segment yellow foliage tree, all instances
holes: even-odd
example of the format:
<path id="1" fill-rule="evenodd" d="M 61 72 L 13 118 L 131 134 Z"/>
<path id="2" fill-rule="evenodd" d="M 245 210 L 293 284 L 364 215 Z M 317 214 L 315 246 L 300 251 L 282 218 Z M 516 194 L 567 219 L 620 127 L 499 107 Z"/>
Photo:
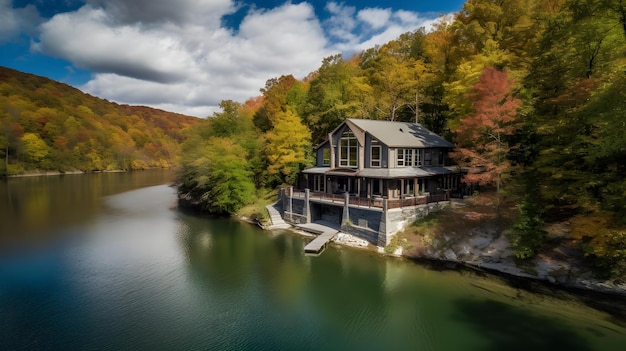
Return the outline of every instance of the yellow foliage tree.
<path id="1" fill-rule="evenodd" d="M 293 184 L 299 170 L 309 163 L 311 144 L 311 133 L 296 114 L 290 111 L 284 111 L 276 114 L 274 122 L 274 128 L 267 133 L 267 140 L 266 155 L 268 163 L 267 174 L 271 176 L 275 177 L 272 182 Z"/>
<path id="2" fill-rule="evenodd" d="M 49 148 L 46 144 L 37 134 L 33 133 L 25 133 L 21 139 L 23 145 L 23 149 L 22 154 L 31 162 L 35 163 L 41 161 L 49 152 Z"/>

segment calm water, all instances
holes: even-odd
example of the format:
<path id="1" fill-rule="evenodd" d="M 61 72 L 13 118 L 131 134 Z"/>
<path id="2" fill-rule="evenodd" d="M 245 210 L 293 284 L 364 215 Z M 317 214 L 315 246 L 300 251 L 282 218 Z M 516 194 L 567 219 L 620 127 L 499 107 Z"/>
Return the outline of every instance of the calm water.
<path id="1" fill-rule="evenodd" d="M 203 218 L 176 210 L 174 189 L 167 186 L 173 175 L 165 170 L 134 173 L 12 179 L 0 183 L 0 350 L 514 350 L 626 350 L 626 324 L 563 293 L 557 298 L 516 289 L 499 280 L 467 272 L 430 270 L 406 261 L 380 258 L 370 253 L 346 248 L 329 248 L 319 257 L 303 256 L 304 239 L 288 232 L 265 232 L 253 226 L 229 220 Z"/>

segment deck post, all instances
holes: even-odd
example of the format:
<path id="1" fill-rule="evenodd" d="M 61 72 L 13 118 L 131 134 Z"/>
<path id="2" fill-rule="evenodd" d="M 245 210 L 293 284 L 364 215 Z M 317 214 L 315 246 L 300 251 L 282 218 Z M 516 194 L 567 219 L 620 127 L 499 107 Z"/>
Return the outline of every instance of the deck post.
<path id="1" fill-rule="evenodd" d="M 347 225 L 347 224 L 349 220 L 349 194 L 350 193 L 346 192 L 344 194 L 344 203 L 342 219 L 341 226 L 342 228 Z"/>
<path id="2" fill-rule="evenodd" d="M 381 218 L 378 235 L 378 244 L 377 246 L 381 247 L 385 247 L 388 243 L 388 233 L 387 226 L 389 218 L 388 217 L 388 199 L 383 199 L 383 206 Z"/>
<path id="3" fill-rule="evenodd" d="M 309 203 L 310 195 L 310 189 L 306 188 L 305 189 L 304 209 L 304 213 L 306 217 L 306 222 L 307 224 L 311 223 L 311 218 L 310 201 Z"/>
<path id="4" fill-rule="evenodd" d="M 290 186 L 289 189 L 289 219 L 292 224 L 293 222 L 293 186 Z"/>

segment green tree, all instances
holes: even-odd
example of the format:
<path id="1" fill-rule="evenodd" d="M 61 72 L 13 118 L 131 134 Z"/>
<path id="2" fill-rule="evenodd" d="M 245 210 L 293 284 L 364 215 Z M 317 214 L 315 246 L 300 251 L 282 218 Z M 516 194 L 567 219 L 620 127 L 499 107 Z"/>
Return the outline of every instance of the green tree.
<path id="1" fill-rule="evenodd" d="M 324 59 L 321 66 L 310 81 L 306 104 L 302 118 L 305 124 L 311 130 L 313 143 L 317 144 L 325 140 L 329 132 L 335 128 L 349 116 L 351 112 L 355 107 L 351 102 L 350 89 L 353 83 L 352 78 L 356 76 L 358 68 L 354 62 L 346 62 L 341 55 L 335 55 Z"/>
<path id="2" fill-rule="evenodd" d="M 194 136 L 185 143 L 186 154 L 179 180 L 178 192 L 180 197 L 188 199 L 201 208 L 211 213 L 222 214 L 229 214 L 234 213 L 254 199 L 255 188 L 248 162 L 242 155 L 246 155 L 246 150 L 228 138 L 216 137 L 206 140 Z"/>

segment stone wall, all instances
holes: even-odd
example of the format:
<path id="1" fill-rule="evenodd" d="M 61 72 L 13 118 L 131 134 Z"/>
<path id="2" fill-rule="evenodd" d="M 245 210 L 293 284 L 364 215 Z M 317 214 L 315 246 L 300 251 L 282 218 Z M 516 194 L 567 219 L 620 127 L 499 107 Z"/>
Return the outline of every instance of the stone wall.
<path id="1" fill-rule="evenodd" d="M 307 223 L 307 219 L 305 203 L 304 199 L 294 198 L 290 199 L 289 196 L 282 196 L 283 220 L 289 223 L 294 224 L 303 224 Z"/>
<path id="2" fill-rule="evenodd" d="M 352 225 L 365 228 L 375 232 L 380 232 L 380 225 L 381 221 L 384 221 L 383 211 L 379 209 L 372 209 L 351 207 L 349 209 L 349 220 L 352 224 Z"/>
<path id="3" fill-rule="evenodd" d="M 449 205 L 449 202 L 435 202 L 424 205 L 388 210 L 386 224 L 386 231 L 384 240 L 379 240 L 381 244 L 384 242 L 384 245 L 379 245 L 380 246 L 384 246 L 388 245 L 394 235 L 418 219 L 426 216 L 431 212 L 437 211 Z"/>
<path id="4" fill-rule="evenodd" d="M 379 233 L 371 230 L 367 228 L 360 227 L 347 224 L 347 225 L 342 226 L 341 231 L 345 233 L 353 235 L 357 237 L 365 240 L 369 242 L 370 244 L 378 246 L 379 244 Z"/>

